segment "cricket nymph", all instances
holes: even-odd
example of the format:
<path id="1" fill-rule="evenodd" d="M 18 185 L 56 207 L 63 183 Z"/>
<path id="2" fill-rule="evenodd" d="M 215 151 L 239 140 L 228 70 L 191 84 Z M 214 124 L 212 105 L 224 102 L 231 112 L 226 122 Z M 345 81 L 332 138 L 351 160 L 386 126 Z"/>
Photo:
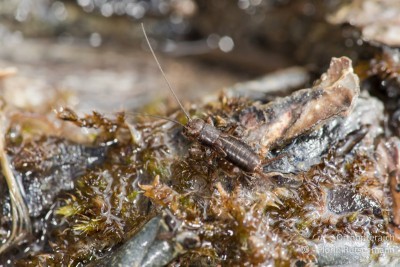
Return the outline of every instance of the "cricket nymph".
<path id="1" fill-rule="evenodd" d="M 184 135 L 188 138 L 195 140 L 217 152 L 224 157 L 230 162 L 244 171 L 249 172 L 256 172 L 261 166 L 262 161 L 259 155 L 255 153 L 253 149 L 249 145 L 234 137 L 226 134 L 201 119 L 191 119 L 184 128 Z"/>
<path id="2" fill-rule="evenodd" d="M 170 84 L 155 54 L 147 37 L 143 24 L 142 23 L 142 28 L 146 41 L 153 56 L 167 84 L 169 89 L 173 95 L 189 122 L 185 125 L 178 122 L 172 120 L 172 121 L 181 125 L 184 127 L 184 134 L 186 137 L 196 141 L 210 148 L 223 156 L 227 160 L 244 171 L 253 173 L 261 171 L 262 160 L 260 157 L 250 146 L 234 137 L 222 132 L 213 126 L 200 119 L 192 119 L 189 114 L 185 109 Z"/>

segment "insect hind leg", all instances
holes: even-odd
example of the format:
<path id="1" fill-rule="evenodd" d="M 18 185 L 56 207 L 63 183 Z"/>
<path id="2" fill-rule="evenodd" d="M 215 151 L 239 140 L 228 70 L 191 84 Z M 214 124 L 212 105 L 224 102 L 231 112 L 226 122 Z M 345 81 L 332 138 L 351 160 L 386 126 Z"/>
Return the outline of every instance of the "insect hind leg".
<path id="1" fill-rule="evenodd" d="M 244 180 L 249 184 L 250 184 L 256 179 L 258 178 L 254 176 L 254 173 L 243 172 L 244 175 L 243 176 Z"/>
<path id="2" fill-rule="evenodd" d="M 261 163 L 262 167 L 264 165 L 267 165 L 271 163 L 279 160 L 285 157 L 287 157 L 290 155 L 287 153 L 281 153 L 281 154 L 275 157 L 266 159 L 263 159 Z"/>

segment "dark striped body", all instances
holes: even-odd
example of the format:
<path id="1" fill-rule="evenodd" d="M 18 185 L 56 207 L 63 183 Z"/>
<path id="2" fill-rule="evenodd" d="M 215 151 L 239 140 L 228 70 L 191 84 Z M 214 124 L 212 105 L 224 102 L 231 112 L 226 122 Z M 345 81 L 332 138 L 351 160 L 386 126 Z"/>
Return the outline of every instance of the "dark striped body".
<path id="1" fill-rule="evenodd" d="M 256 154 L 250 146 L 243 142 L 231 136 L 224 134 L 213 126 L 202 121 L 204 120 L 196 119 L 191 121 L 186 125 L 185 130 L 186 135 L 211 148 L 222 155 L 230 162 L 244 171 L 249 172 L 255 172 L 257 168 L 259 168 L 261 164 L 261 160 L 258 154 Z"/>
<path id="2" fill-rule="evenodd" d="M 205 121 L 201 119 L 191 119 L 189 113 L 186 112 L 167 79 L 155 54 L 147 37 L 143 24 L 142 23 L 142 28 L 146 41 L 155 60 L 171 92 L 189 121 L 184 127 L 184 133 L 187 137 L 197 141 L 209 147 L 215 151 L 221 154 L 229 161 L 236 166 L 247 172 L 254 172 L 261 167 L 261 161 L 258 155 L 254 152 L 250 146 L 241 141 L 223 133 L 210 124 L 205 123 Z"/>

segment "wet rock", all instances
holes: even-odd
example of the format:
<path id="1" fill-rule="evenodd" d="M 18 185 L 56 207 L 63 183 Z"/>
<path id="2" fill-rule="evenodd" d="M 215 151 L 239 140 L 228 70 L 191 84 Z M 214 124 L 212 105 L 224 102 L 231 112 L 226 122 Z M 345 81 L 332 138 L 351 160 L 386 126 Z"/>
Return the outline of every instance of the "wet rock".
<path id="1" fill-rule="evenodd" d="M 109 266 L 113 265 L 122 266 L 165 266 L 178 255 L 183 253 L 189 249 L 199 248 L 200 244 L 199 236 L 192 232 L 184 231 L 181 226 L 182 222 L 179 221 L 174 217 L 164 212 L 163 214 L 152 219 L 132 238 L 126 242 L 115 252 L 103 259 L 91 265 L 92 266 Z M 170 229 L 171 221 L 173 221 L 174 227 Z"/>
<path id="2" fill-rule="evenodd" d="M 18 177 L 22 182 L 25 189 L 25 198 L 31 217 L 37 217 L 47 210 L 54 202 L 55 197 L 62 191 L 71 190 L 74 186 L 74 179 L 84 174 L 89 169 L 97 165 L 101 164 L 104 160 L 107 147 L 87 147 L 83 145 L 73 143 L 57 138 L 48 137 L 42 140 L 24 146 L 23 149 L 12 156 L 12 161 Z"/>
<path id="3" fill-rule="evenodd" d="M 328 207 L 329 211 L 339 214 L 366 210 L 367 209 L 379 209 L 381 205 L 373 200 L 369 199 L 362 195 L 358 193 L 356 189 L 342 186 L 343 187 L 337 187 L 329 191 L 328 196 Z M 375 213 L 381 212 L 379 210 Z"/>

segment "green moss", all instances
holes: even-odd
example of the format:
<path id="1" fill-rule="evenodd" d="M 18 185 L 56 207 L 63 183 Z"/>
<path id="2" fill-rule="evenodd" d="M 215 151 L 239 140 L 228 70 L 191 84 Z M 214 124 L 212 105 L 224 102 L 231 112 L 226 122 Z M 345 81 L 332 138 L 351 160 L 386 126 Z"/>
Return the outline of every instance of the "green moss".
<path id="1" fill-rule="evenodd" d="M 82 220 L 74 224 L 75 225 L 71 228 L 75 231 L 78 231 L 84 234 L 88 234 L 93 232 L 98 231 L 101 226 L 101 219 L 91 219 L 89 220 Z"/>
<path id="2" fill-rule="evenodd" d="M 70 217 L 79 213 L 82 211 L 82 207 L 76 204 L 72 204 L 64 206 L 63 206 L 59 208 L 56 210 L 56 214 L 59 215 L 66 217 Z"/>
<path id="3" fill-rule="evenodd" d="M 135 200 L 140 193 L 140 192 L 135 190 L 133 191 L 127 196 L 129 202 L 130 200 L 131 202 Z"/>

